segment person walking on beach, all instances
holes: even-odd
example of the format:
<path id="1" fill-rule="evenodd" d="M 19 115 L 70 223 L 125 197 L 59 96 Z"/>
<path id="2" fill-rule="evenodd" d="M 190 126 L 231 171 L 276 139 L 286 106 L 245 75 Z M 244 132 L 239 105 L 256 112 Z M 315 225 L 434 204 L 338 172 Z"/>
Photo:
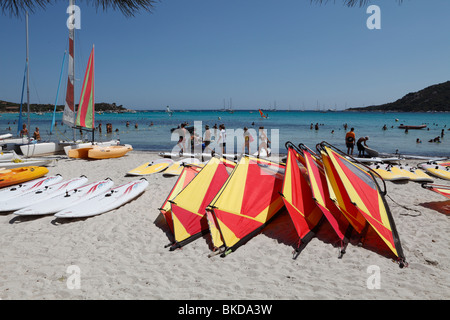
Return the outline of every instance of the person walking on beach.
<path id="1" fill-rule="evenodd" d="M 243 132 L 244 140 L 244 144 L 242 153 L 246 153 L 245 152 L 247 148 L 247 153 L 245 154 L 250 154 L 250 142 L 252 142 L 254 140 L 250 133 L 249 132 L 247 127 L 244 127 L 244 134 Z"/>
<path id="2" fill-rule="evenodd" d="M 363 157 L 365 152 L 365 148 L 367 147 L 366 141 L 370 138 L 366 136 L 367 137 L 362 137 L 358 139 L 357 144 L 357 146 L 359 154 L 358 156 L 361 157 Z"/>
<path id="3" fill-rule="evenodd" d="M 177 129 L 179 136 L 179 140 L 177 144 L 178 146 L 179 144 L 180 152 L 182 153 L 184 152 L 186 145 L 186 135 L 187 131 L 185 128 L 185 123 L 182 123 L 180 129 Z"/>
<path id="4" fill-rule="evenodd" d="M 356 137 L 354 130 L 354 128 L 351 128 L 349 132 L 347 132 L 345 137 L 345 141 L 347 148 L 347 154 L 352 155 L 353 155 L 353 151 L 355 143 Z"/>
<path id="5" fill-rule="evenodd" d="M 257 157 L 261 156 L 260 155 L 261 149 L 263 149 L 266 151 L 266 155 L 269 156 L 270 156 L 270 152 L 268 150 L 268 143 L 270 143 L 270 141 L 264 131 L 264 127 L 262 126 L 260 127 L 259 128 L 259 137 L 261 142 L 259 146 L 258 151 Z"/>
<path id="6" fill-rule="evenodd" d="M 205 125 L 205 132 L 203 138 L 204 147 L 204 151 L 207 152 L 211 151 L 211 148 L 210 150 L 209 146 L 211 142 L 211 132 L 209 126 L 210 125 Z"/>
<path id="7" fill-rule="evenodd" d="M 226 133 L 225 126 L 226 125 L 223 124 L 219 125 L 219 127 L 220 132 L 219 133 L 218 145 L 221 147 L 221 151 L 223 155 L 225 153 L 226 145 Z"/>

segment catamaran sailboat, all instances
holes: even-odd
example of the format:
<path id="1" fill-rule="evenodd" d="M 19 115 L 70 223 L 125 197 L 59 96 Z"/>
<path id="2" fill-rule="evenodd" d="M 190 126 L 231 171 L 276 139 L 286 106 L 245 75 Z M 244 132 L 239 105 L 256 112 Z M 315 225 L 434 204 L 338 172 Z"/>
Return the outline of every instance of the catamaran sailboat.
<path id="1" fill-rule="evenodd" d="M 78 110 L 75 112 L 74 97 L 75 62 L 74 57 L 74 38 L 75 28 L 69 28 L 69 57 L 68 76 L 66 96 L 65 106 L 63 116 L 63 123 L 73 128 L 73 142 L 59 142 L 67 156 L 70 149 L 89 147 L 93 145 L 106 146 L 116 145 L 120 144 L 120 140 L 116 139 L 103 142 L 95 142 L 94 139 L 95 123 L 94 119 L 95 114 L 94 91 L 94 46 L 93 46 L 89 59 L 83 83 Z M 79 129 L 92 132 L 92 140 L 90 141 L 75 140 L 75 131 Z M 70 0 L 69 3 L 72 8 L 75 2 L 74 0 Z"/>

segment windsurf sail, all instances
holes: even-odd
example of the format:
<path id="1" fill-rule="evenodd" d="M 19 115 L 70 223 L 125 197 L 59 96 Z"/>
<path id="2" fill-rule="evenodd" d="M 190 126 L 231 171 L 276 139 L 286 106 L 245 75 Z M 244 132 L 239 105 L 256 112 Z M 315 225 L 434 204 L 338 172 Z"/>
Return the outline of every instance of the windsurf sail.
<path id="1" fill-rule="evenodd" d="M 264 227 L 284 206 L 280 192 L 282 187 L 285 165 L 265 160 L 247 156 L 243 156 L 234 169 L 225 183 L 207 208 L 210 214 L 209 222 L 212 236 L 213 245 L 217 248 L 223 246 L 222 258 L 235 250 L 263 229 Z"/>
<path id="2" fill-rule="evenodd" d="M 308 179 L 310 183 L 313 198 L 320 209 L 323 213 L 342 243 L 342 249 L 341 253 L 345 253 L 345 247 L 348 242 L 353 229 L 350 224 L 341 211 L 331 199 L 330 195 L 329 186 L 323 167 L 323 165 L 316 154 L 313 155 L 308 149 L 303 148 L 303 154 L 306 162 L 306 166 L 308 174 Z"/>
<path id="3" fill-rule="evenodd" d="M 286 172 L 284 178 L 282 192 L 283 200 L 299 237 L 299 242 L 296 251 L 299 252 L 300 246 L 305 245 L 313 238 L 322 220 L 323 213 L 314 201 L 310 185 L 305 177 L 306 169 L 300 162 L 298 158 L 299 154 L 293 147 L 288 148 L 288 154 L 286 164 Z"/>
<path id="4" fill-rule="evenodd" d="M 84 79 L 81 93 L 79 107 L 78 106 L 77 116 L 75 124 L 77 127 L 81 127 L 91 129 L 95 129 L 94 118 L 95 114 L 94 89 L 94 48 L 93 46 L 87 65 Z"/>
<path id="5" fill-rule="evenodd" d="M 400 267 L 404 267 L 405 259 L 398 234 L 393 217 L 387 204 L 384 198 L 385 192 L 381 192 L 380 188 L 375 178 L 370 170 L 366 171 L 355 163 L 348 160 L 345 156 L 345 154 L 326 142 L 321 142 L 320 147 L 323 152 L 322 155 L 326 154 L 328 157 L 324 164 L 328 168 L 327 173 L 332 172 L 331 176 L 334 181 L 335 190 L 335 195 L 340 194 L 339 200 L 340 208 L 344 207 L 343 212 L 349 213 L 351 212 L 349 222 L 358 222 L 355 229 L 362 231 L 366 225 L 360 220 L 365 219 L 371 228 L 373 228 L 386 246 L 397 257 Z"/>
<path id="6" fill-rule="evenodd" d="M 433 191 L 442 195 L 448 198 L 450 198 L 450 186 L 434 184 L 429 184 L 425 183 L 421 185 L 424 188 Z"/>
<path id="7" fill-rule="evenodd" d="M 194 165 L 186 165 L 179 176 L 172 189 L 168 195 L 166 199 L 162 205 L 159 209 L 161 213 L 165 219 L 172 233 L 174 233 L 172 215 L 171 209 L 171 205 L 169 201 L 173 200 L 179 193 L 183 189 L 184 189 L 189 182 L 196 176 L 201 169 L 202 168 Z"/>
<path id="8" fill-rule="evenodd" d="M 267 114 L 266 116 L 260 108 L 259 111 L 259 112 L 262 118 L 266 119 L 267 118 Z"/>
<path id="9" fill-rule="evenodd" d="M 206 214 L 206 208 L 214 198 L 223 185 L 227 180 L 229 176 L 229 172 L 234 168 L 235 163 L 226 159 L 213 157 L 177 196 L 172 200 L 170 200 L 174 233 L 175 242 L 170 249 L 171 251 L 177 249 L 209 232 Z"/>

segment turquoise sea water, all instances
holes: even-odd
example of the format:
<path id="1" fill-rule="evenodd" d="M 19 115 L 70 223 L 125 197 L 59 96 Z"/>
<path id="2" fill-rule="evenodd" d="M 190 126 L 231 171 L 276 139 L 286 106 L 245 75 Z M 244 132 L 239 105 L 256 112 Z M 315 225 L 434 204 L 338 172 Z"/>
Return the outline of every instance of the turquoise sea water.
<path id="1" fill-rule="evenodd" d="M 198 120 L 198 128 L 204 129 L 205 124 L 211 126 L 224 124 L 227 130 L 227 147 L 234 143 L 234 149 L 226 152 L 242 151 L 242 128 L 248 127 L 253 136 L 257 135 L 259 125 L 265 127 L 273 150 L 279 146 L 279 154 L 285 153 L 284 142 L 303 143 L 314 150 L 317 143 L 326 141 L 345 151 L 345 133 L 344 124 L 355 128 L 357 139 L 362 136 L 369 136 L 368 146 L 382 153 L 391 154 L 397 152 L 407 155 L 439 156 L 450 156 L 450 113 L 393 113 L 359 112 L 268 111 L 269 119 L 262 119 L 257 110 L 237 110 L 232 113 L 224 111 L 175 111 L 171 117 L 164 111 L 140 111 L 133 113 L 105 113 L 96 115 L 96 125 L 102 124 L 103 129 L 101 134 L 96 131 L 96 140 L 104 141 L 113 138 L 120 138 L 121 142 L 130 144 L 137 150 L 172 151 L 178 140 L 176 133 L 173 137 L 170 130 L 185 121 L 192 125 Z M 35 114 L 30 115 L 31 133 L 36 126 L 39 126 L 43 140 L 60 140 L 72 138 L 72 129 L 61 124 L 62 113 L 57 114 L 58 126 L 53 135 L 49 136 L 52 113 L 45 113 L 41 115 Z M 11 132 L 15 134 L 17 127 L 18 114 L 2 114 L 0 118 L 0 134 Z M 406 134 L 404 129 L 398 129 L 399 124 L 412 125 L 426 124 L 427 128 L 419 130 L 409 130 Z M 445 131 L 440 143 L 428 142 L 429 140 L 441 135 L 442 128 Z M 112 123 L 114 133 L 106 134 L 106 123 Z M 257 141 L 251 143 L 251 152 L 256 151 Z M 310 129 L 311 124 L 315 125 L 319 123 L 319 130 Z M 383 125 L 387 125 L 387 130 L 382 130 Z M 239 138 L 233 140 L 233 133 Z M 416 143 L 418 137 L 422 142 Z M 23 121 L 27 122 L 26 116 Z M 126 126 L 128 120 L 130 125 Z"/>

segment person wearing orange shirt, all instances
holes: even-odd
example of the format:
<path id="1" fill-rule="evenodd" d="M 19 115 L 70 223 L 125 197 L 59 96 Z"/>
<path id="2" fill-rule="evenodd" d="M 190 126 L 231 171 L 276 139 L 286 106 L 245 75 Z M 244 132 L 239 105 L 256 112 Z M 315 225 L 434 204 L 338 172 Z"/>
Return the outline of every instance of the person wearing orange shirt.
<path id="1" fill-rule="evenodd" d="M 345 141 L 347 148 L 347 154 L 352 155 L 355 143 L 356 137 L 354 130 L 352 127 L 350 131 L 346 133 L 345 140 Z"/>

